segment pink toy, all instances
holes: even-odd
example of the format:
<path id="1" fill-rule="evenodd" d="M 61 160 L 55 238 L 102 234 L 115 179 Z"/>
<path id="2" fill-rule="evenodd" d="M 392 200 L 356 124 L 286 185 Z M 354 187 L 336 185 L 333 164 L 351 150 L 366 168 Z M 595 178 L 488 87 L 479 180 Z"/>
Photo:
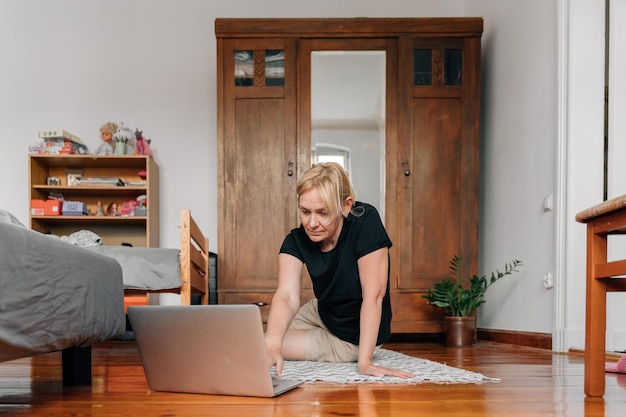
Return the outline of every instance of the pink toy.
<path id="1" fill-rule="evenodd" d="M 605 371 L 608 372 L 618 373 L 622 373 L 626 374 L 626 355 L 622 355 L 617 363 L 606 363 L 605 366 Z"/>
<path id="2" fill-rule="evenodd" d="M 135 200 L 130 200 L 122 203 L 120 212 L 122 216 L 135 216 L 135 211 L 137 207 L 140 204 Z"/>
<path id="3" fill-rule="evenodd" d="M 143 131 L 136 130 L 135 134 L 136 140 L 136 153 L 139 155 L 152 155 L 152 151 L 150 147 L 151 139 L 147 139 L 143 137 Z"/>

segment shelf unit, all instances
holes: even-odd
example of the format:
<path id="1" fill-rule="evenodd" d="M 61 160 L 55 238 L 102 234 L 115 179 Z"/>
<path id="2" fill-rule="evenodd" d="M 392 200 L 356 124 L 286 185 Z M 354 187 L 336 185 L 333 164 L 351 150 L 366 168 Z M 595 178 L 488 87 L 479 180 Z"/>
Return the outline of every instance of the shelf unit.
<path id="1" fill-rule="evenodd" d="M 56 215 L 46 216 L 29 214 L 30 227 L 35 230 L 60 236 L 68 235 L 79 230 L 89 230 L 99 235 L 105 245 L 118 245 L 125 243 L 140 247 L 159 247 L 159 169 L 152 157 L 143 155 L 120 156 L 70 155 L 29 155 L 29 191 L 30 202 L 34 199 L 46 200 L 51 193 L 61 194 L 65 200 L 84 202 L 91 213 L 96 213 L 99 201 L 105 212 L 109 203 L 114 202 L 120 206 L 125 201 L 133 200 L 142 195 L 146 195 L 147 212 L 145 216 L 97 216 L 93 215 L 73 216 Z M 68 173 L 80 172 L 83 177 L 109 177 L 118 178 L 125 182 L 134 183 L 144 182 L 141 185 L 125 186 L 103 185 L 68 185 Z M 60 185 L 48 185 L 48 177 L 57 177 L 60 181 Z M 146 171 L 145 182 L 137 174 L 141 171 Z"/>

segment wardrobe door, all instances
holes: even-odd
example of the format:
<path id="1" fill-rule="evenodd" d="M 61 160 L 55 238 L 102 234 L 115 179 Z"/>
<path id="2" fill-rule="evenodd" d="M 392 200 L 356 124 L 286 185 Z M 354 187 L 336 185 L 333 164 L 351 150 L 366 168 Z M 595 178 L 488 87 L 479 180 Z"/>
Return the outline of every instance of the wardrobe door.
<path id="1" fill-rule="evenodd" d="M 220 106 L 218 137 L 219 175 L 218 179 L 219 215 L 218 263 L 220 268 L 219 303 L 254 303 L 267 307 L 277 284 L 279 247 L 288 231 L 297 225 L 295 188 L 296 174 L 296 98 L 295 41 L 291 39 L 273 39 L 219 39 L 218 44 L 218 83 Z"/>
<path id="2" fill-rule="evenodd" d="M 408 87 L 401 90 L 401 106 L 398 163 L 400 170 L 397 201 L 398 228 L 396 237 L 399 253 L 393 331 L 398 332 L 416 331 L 437 332 L 443 329 L 442 314 L 440 310 L 426 304 L 422 296 L 434 283 L 449 275 L 449 262 L 453 255 L 464 256 L 463 275 L 477 271 L 479 135 L 478 129 L 479 111 L 479 38 L 463 38 L 421 39 L 403 39 L 401 43 L 401 83 Z"/>

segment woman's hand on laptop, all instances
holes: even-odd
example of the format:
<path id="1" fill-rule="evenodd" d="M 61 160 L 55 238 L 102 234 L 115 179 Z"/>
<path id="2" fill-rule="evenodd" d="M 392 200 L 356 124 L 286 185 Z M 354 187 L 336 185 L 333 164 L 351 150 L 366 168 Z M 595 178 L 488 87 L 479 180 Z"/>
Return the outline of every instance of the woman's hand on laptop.
<path id="1" fill-rule="evenodd" d="M 266 344 L 268 357 L 268 361 L 270 368 L 275 365 L 276 377 L 282 377 L 282 372 L 284 361 L 281 351 L 280 346 L 278 349 L 270 347 L 269 344 Z"/>

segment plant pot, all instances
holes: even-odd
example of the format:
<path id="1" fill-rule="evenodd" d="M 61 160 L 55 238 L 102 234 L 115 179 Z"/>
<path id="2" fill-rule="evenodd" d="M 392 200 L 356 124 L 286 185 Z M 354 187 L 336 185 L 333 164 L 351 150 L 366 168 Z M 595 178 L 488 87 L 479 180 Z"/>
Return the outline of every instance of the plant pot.
<path id="1" fill-rule="evenodd" d="M 446 346 L 451 347 L 469 347 L 473 345 L 475 328 L 475 317 L 472 316 L 468 317 L 458 317 L 446 316 L 445 319 Z"/>

